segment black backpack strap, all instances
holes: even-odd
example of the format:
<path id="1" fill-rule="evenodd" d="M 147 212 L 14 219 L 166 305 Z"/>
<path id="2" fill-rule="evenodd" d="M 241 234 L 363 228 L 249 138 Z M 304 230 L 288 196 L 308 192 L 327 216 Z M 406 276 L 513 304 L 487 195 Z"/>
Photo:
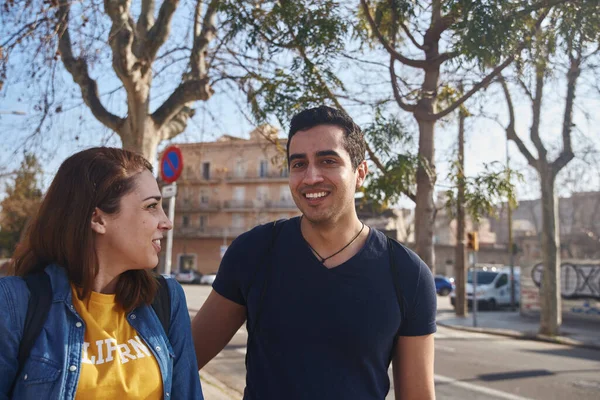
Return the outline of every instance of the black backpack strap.
<path id="1" fill-rule="evenodd" d="M 45 323 L 52 303 L 52 288 L 49 276 L 43 271 L 31 274 L 23 277 L 30 293 L 27 311 L 24 324 L 23 331 L 18 354 L 18 368 L 14 383 L 11 389 L 11 393 L 18 378 L 23 370 L 25 363 L 29 357 L 31 350 Z"/>
<path id="2" fill-rule="evenodd" d="M 401 323 L 398 329 L 397 336 L 398 336 L 401 327 L 405 320 L 406 316 L 405 303 L 401 287 L 400 280 L 400 275 L 398 267 L 394 253 L 395 253 L 394 248 L 395 244 L 393 239 L 387 237 L 387 243 L 389 258 L 389 262 L 391 270 L 392 275 L 392 279 L 395 289 L 397 299 L 401 314 Z"/>
<path id="3" fill-rule="evenodd" d="M 252 327 L 248 326 L 248 338 L 247 347 L 250 347 L 250 342 L 254 336 L 259 324 L 261 313 L 262 315 L 262 306 L 268 282 L 268 278 L 272 268 L 273 261 L 271 256 L 278 235 L 283 225 L 282 220 L 274 221 L 271 227 L 271 236 L 268 248 L 263 257 L 263 263 L 258 263 L 252 280 L 247 290 L 247 296 L 249 296 L 251 289 L 255 282 L 259 267 L 266 262 L 266 268 L 264 279 L 257 306 L 256 318 L 255 319 Z M 247 368 L 248 360 L 248 353 L 246 353 L 245 362 Z"/>
<path id="4" fill-rule="evenodd" d="M 152 307 L 157 316 L 160 321 L 164 331 L 168 337 L 169 333 L 170 324 L 171 316 L 171 300 L 168 285 L 166 280 L 164 276 L 159 275 L 156 277 L 159 284 L 158 290 L 156 295 L 152 303 Z"/>
<path id="5" fill-rule="evenodd" d="M 269 277 L 273 262 L 271 257 L 276 240 L 276 239 L 283 224 L 279 221 L 274 221 L 272 225 L 271 234 L 269 245 L 265 254 L 264 260 L 266 264 L 266 269 L 263 283 L 257 307 L 256 317 L 252 329 L 248 333 L 250 337 L 257 329 L 261 314 L 262 310 L 263 301 L 266 291 L 268 284 L 268 277 Z M 254 278 L 256 278 L 257 273 L 261 263 L 260 262 L 256 269 L 255 273 Z M 250 289 L 254 282 L 252 282 L 248 290 L 248 294 L 250 293 Z"/>

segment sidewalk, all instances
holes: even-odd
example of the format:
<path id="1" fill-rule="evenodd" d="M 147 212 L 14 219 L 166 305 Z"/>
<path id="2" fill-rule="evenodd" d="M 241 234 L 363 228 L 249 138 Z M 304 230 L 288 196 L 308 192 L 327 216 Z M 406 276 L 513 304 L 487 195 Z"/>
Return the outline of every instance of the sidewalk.
<path id="1" fill-rule="evenodd" d="M 242 394 L 228 387 L 223 383 L 216 378 L 204 371 L 200 371 L 200 376 L 202 385 L 203 395 L 206 400 L 240 400 L 243 396 Z"/>
<path id="2" fill-rule="evenodd" d="M 486 311 L 477 313 L 477 327 L 473 327 L 473 318 L 471 313 L 466 317 L 456 317 L 453 310 L 439 310 L 437 317 L 437 325 L 455 329 L 493 334 L 523 339 L 543 341 L 600 350 L 600 323 L 586 320 L 564 320 L 558 336 L 553 337 L 539 334 L 539 317 L 522 316 L 519 311 Z"/>

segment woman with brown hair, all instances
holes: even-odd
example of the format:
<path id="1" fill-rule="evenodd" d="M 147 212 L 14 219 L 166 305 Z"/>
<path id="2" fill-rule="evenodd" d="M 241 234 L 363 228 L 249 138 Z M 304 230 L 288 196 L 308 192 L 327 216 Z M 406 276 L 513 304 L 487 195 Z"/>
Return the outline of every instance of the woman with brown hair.
<path id="1" fill-rule="evenodd" d="M 14 277 L 0 278 L 0 399 L 147 399 L 203 399 L 184 292 L 176 281 L 169 278 L 160 280 L 151 270 L 157 265 L 163 234 L 173 227 L 162 209 L 161 194 L 149 163 L 141 156 L 121 149 L 98 147 L 79 152 L 63 162 L 13 259 Z M 37 274 L 50 282 L 51 288 L 51 303 L 39 334 L 35 339 L 26 360 L 20 365 L 22 341 L 31 311 L 28 306 L 31 296 L 26 279 Z M 167 290 L 167 322 L 162 324 L 152 305 L 159 291 L 161 281 Z"/>

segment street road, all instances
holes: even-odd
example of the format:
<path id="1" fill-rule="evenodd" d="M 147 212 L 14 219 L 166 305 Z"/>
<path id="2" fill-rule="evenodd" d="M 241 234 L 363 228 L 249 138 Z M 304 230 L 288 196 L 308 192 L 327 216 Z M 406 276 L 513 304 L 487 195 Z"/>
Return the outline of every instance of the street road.
<path id="1" fill-rule="evenodd" d="M 515 339 L 478 333 L 465 332 L 439 327 L 436 336 L 435 374 L 437 399 L 448 400 L 468 399 L 473 400 L 523 400 L 528 399 L 559 400 L 570 399 L 585 400 L 600 399 L 600 351 L 583 349 L 560 345 Z M 244 362 L 247 334 L 243 326 L 223 351 L 206 366 L 204 370 L 241 396 L 245 385 L 245 369 Z M 210 292 L 209 286 L 184 285 L 191 317 L 198 310 Z M 439 312 L 451 312 L 448 297 L 439 298 Z M 394 398 L 391 390 L 386 400 Z"/>

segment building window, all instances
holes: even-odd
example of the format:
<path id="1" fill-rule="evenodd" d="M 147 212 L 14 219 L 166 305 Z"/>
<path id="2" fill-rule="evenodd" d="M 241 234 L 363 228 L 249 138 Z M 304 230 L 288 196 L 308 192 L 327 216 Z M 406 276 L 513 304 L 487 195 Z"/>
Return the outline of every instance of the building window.
<path id="1" fill-rule="evenodd" d="M 257 201 L 262 202 L 264 202 L 268 200 L 269 194 L 269 188 L 266 186 L 258 186 L 256 190 L 256 197 Z"/>
<path id="2" fill-rule="evenodd" d="M 242 206 L 244 202 L 245 198 L 245 187 L 243 186 L 235 186 L 233 189 L 233 204 L 236 206 Z"/>
<path id="3" fill-rule="evenodd" d="M 210 163 L 208 162 L 204 162 L 202 165 L 202 176 L 204 180 L 209 180 L 210 178 Z"/>
<path id="4" fill-rule="evenodd" d="M 280 170 L 280 176 L 283 177 L 287 177 L 285 178 L 289 177 L 289 169 L 286 167 L 285 167 Z"/>
<path id="5" fill-rule="evenodd" d="M 200 231 L 204 231 L 207 226 L 207 221 L 208 219 L 206 215 L 200 215 L 199 220 L 199 225 Z"/>
<path id="6" fill-rule="evenodd" d="M 243 228 L 244 226 L 244 217 L 243 215 L 238 213 L 234 213 L 233 215 L 232 213 L 232 227 L 235 228 Z"/>
<path id="7" fill-rule="evenodd" d="M 208 204 L 210 200 L 209 191 L 204 189 L 200 191 L 200 203 L 204 205 Z"/>
<path id="8" fill-rule="evenodd" d="M 268 176 L 268 161 L 266 160 L 261 160 L 259 166 L 259 177 L 263 178 Z"/>
<path id="9" fill-rule="evenodd" d="M 189 216 L 185 215 L 183 216 L 182 217 L 182 226 L 185 227 L 189 227 Z"/>
<path id="10" fill-rule="evenodd" d="M 237 178 L 241 178 L 245 177 L 246 172 L 245 169 L 245 163 L 243 159 L 237 159 L 235 164 L 234 173 L 235 177 Z"/>
<path id="11" fill-rule="evenodd" d="M 288 185 L 281 185 L 280 188 L 280 202 L 285 203 L 291 203 L 291 193 Z"/>

